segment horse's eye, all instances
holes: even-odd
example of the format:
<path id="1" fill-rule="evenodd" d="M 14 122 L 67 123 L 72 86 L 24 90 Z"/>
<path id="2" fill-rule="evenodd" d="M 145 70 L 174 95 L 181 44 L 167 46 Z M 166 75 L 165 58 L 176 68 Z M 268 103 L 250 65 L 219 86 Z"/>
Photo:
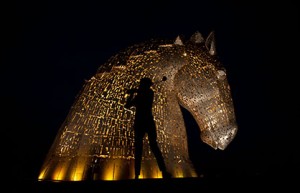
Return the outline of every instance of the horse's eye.
<path id="1" fill-rule="evenodd" d="M 217 73 L 217 78 L 221 80 L 224 80 L 226 76 L 226 72 L 223 70 L 218 70 Z"/>

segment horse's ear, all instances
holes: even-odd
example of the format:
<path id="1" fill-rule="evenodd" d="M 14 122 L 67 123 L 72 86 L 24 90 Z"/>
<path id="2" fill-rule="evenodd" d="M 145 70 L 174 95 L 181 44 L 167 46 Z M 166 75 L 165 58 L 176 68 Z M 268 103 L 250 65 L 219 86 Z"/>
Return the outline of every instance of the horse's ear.
<path id="1" fill-rule="evenodd" d="M 204 39 L 202 35 L 199 31 L 197 31 L 190 37 L 190 41 L 194 43 L 203 43 L 204 41 Z"/>
<path id="2" fill-rule="evenodd" d="M 210 33 L 206 39 L 205 44 L 206 48 L 209 50 L 209 54 L 212 55 L 216 55 L 216 47 L 215 38 L 215 34 L 213 30 L 211 33 L 210 31 Z"/>
<path id="3" fill-rule="evenodd" d="M 176 41 L 175 39 L 174 44 L 179 45 L 183 45 L 183 43 L 179 35 L 176 37 Z"/>

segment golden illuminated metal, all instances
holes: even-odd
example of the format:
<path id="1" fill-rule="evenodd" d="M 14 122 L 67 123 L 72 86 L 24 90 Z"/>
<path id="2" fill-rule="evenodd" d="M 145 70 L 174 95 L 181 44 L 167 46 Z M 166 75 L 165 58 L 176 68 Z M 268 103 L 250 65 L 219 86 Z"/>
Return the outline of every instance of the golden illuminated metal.
<path id="1" fill-rule="evenodd" d="M 237 131 L 234 109 L 225 70 L 217 59 L 213 34 L 212 32 L 205 41 L 200 33 L 196 32 L 189 41 L 183 43 L 179 36 L 175 41 L 161 40 L 153 40 L 132 46 L 112 57 L 105 64 L 100 66 L 96 74 L 86 81 L 69 112 L 57 135 L 41 169 L 39 180 L 59 180 L 68 181 L 91 180 L 111 180 L 134 179 L 134 135 L 132 127 L 135 113 L 134 109 L 125 109 L 124 105 L 127 97 L 126 90 L 138 87 L 139 81 L 142 77 L 150 77 L 155 84 L 151 87 L 155 93 L 153 112 L 157 127 L 158 137 L 157 141 L 162 152 L 169 172 L 176 178 L 193 177 L 197 176 L 189 157 L 186 130 L 180 106 L 186 108 L 193 116 L 197 122 L 201 131 L 201 137 L 202 141 L 214 148 L 224 150 L 233 139 Z M 155 158 L 150 150 L 147 138 L 145 138 L 141 172 L 141 178 L 162 178 L 161 173 L 158 168 Z M 166 81 L 160 81 L 164 76 L 168 77 Z"/>

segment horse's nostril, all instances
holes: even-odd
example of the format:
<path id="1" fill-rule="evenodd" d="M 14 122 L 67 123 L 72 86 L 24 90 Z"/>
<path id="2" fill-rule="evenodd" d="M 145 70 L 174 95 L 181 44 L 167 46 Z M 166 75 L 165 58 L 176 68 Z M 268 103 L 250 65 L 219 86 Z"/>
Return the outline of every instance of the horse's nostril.
<path id="1" fill-rule="evenodd" d="M 225 128 L 226 132 L 226 134 L 222 134 L 222 135 L 223 136 L 219 137 L 218 142 L 218 148 L 222 150 L 223 150 L 228 146 L 235 136 L 237 132 L 237 126 L 235 125 L 231 126 L 229 126 Z"/>

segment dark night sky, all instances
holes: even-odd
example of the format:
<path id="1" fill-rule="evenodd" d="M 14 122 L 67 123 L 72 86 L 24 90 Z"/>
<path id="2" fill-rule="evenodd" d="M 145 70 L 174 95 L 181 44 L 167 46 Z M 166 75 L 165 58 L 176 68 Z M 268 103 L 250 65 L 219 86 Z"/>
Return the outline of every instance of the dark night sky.
<path id="1" fill-rule="evenodd" d="M 217 49 L 220 59 L 226 67 L 234 101 L 239 129 L 237 136 L 225 151 L 216 151 L 207 147 L 197 140 L 193 142 L 193 159 L 211 173 L 230 172 L 234 174 L 257 175 L 284 173 L 293 168 L 288 166 L 296 165 L 296 142 L 292 140 L 293 135 L 290 123 L 282 121 L 289 117 L 289 112 L 281 109 L 292 104 L 292 98 L 286 97 L 280 98 L 291 89 L 286 83 L 281 83 L 280 72 L 290 83 L 293 78 L 284 74 L 295 65 L 292 55 L 297 52 L 290 47 L 299 40 L 294 37 L 298 32 L 298 7 L 285 1 L 285 4 L 274 3 L 267 5 L 250 1 L 226 1 L 209 0 L 205 1 L 139 1 L 135 2 L 129 1 L 45 1 L 17 1 L 5 6 L 2 41 L 4 46 L 4 57 L 1 63 L 1 77 L 2 81 L 1 106 L 4 113 L 2 131 L 2 155 L 9 178 L 21 180 L 36 179 L 42 163 L 59 129 L 85 80 L 94 75 L 98 67 L 111 56 L 130 45 L 154 38 L 174 38 L 178 35 L 183 35 L 187 40 L 197 29 L 206 37 L 211 30 L 216 31 Z"/>

